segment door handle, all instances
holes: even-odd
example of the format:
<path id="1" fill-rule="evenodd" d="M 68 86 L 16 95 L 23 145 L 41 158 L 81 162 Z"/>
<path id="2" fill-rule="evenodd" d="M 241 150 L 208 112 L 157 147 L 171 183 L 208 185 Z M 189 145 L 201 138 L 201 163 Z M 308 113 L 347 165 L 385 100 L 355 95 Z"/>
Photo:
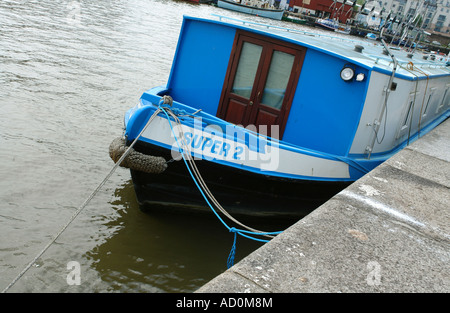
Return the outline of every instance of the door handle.
<path id="1" fill-rule="evenodd" d="M 249 104 L 250 106 L 253 105 L 253 101 L 250 101 Z"/>

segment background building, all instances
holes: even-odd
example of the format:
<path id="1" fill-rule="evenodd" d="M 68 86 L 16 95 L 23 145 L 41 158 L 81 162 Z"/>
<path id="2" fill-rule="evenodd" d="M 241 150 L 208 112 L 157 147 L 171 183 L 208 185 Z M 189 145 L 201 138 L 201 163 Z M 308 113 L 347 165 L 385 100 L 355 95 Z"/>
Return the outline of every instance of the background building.
<path id="1" fill-rule="evenodd" d="M 303 13 L 320 17 L 329 17 L 334 19 L 338 19 L 342 23 L 346 23 L 353 18 L 353 5 L 356 3 L 351 1 L 345 0 L 290 0 L 289 5 L 292 9 L 294 13 L 295 12 Z"/>
<path id="2" fill-rule="evenodd" d="M 387 21 L 393 23 L 392 27 L 397 27 L 403 23 L 409 23 L 424 30 L 430 34 L 431 38 L 441 36 L 445 38 L 443 40 L 447 45 L 450 40 L 450 0 L 354 0 L 353 2 L 348 0 L 289 0 L 289 8 L 294 12 L 299 12 L 308 13 L 315 16 L 337 18 L 341 23 L 345 23 L 349 21 L 375 28 L 376 27 L 382 25 Z"/>

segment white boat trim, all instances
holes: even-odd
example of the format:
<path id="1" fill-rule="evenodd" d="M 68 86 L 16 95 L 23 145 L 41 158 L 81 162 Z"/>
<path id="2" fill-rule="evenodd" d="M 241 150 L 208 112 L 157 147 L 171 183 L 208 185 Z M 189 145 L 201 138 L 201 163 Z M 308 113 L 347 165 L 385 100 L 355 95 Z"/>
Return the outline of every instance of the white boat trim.
<path id="1" fill-rule="evenodd" d="M 264 174 L 270 174 L 275 176 L 295 178 L 298 177 L 308 177 L 312 179 L 340 179 L 345 180 L 350 178 L 349 165 L 344 162 L 319 157 L 310 155 L 284 148 L 278 145 L 278 141 L 267 141 L 263 151 L 256 151 L 245 144 L 228 139 L 221 136 L 221 131 L 214 132 L 212 127 L 207 131 L 205 131 L 182 124 L 182 128 L 191 150 L 193 157 L 212 161 L 237 168 L 244 168 L 253 172 Z M 147 141 L 164 147 L 172 149 L 172 155 L 175 159 L 179 157 L 178 146 L 169 123 L 165 117 L 157 116 L 152 122 L 151 126 L 146 129 L 141 138 L 141 140 Z M 218 143 L 214 146 L 208 144 L 206 147 L 193 147 L 191 138 L 196 135 L 211 139 L 211 142 Z M 229 146 L 228 151 L 233 153 L 226 153 L 220 148 L 225 145 Z M 176 128 L 172 125 L 177 134 Z M 207 142 L 204 138 L 202 142 Z"/>

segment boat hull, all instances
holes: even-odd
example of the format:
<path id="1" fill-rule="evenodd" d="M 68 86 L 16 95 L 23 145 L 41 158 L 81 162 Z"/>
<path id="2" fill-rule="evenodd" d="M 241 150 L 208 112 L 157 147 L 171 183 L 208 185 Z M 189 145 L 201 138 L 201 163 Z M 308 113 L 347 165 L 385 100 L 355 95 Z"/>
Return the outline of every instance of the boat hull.
<path id="1" fill-rule="evenodd" d="M 196 164 L 203 178 L 211 192 L 221 205 L 229 213 L 233 215 L 286 218 L 300 218 L 308 214 L 351 183 L 352 182 L 328 182 L 290 179 L 258 174 L 239 169 L 233 168 L 205 160 L 195 160 Z M 168 164 L 168 168 L 162 174 L 150 174 L 135 170 L 130 170 L 139 206 L 143 211 L 180 209 L 182 210 L 204 212 L 211 210 L 189 173 L 184 161 L 175 161 Z M 138 142 L 135 146 L 136 151 L 147 154 L 161 156 L 167 160 L 171 159 L 170 151 L 166 149 L 144 142 Z"/>
<path id="2" fill-rule="evenodd" d="M 229 1 L 218 0 L 217 5 L 219 6 L 218 7 L 226 9 L 254 15 L 273 19 L 277 20 L 281 20 L 283 16 L 283 10 L 278 10 L 259 8 L 243 5 Z"/>
<path id="3" fill-rule="evenodd" d="M 292 16 L 284 16 L 283 15 L 282 20 L 298 24 L 304 25 L 308 24 L 308 22 L 307 20 Z"/>
<path id="4" fill-rule="evenodd" d="M 320 28 L 323 29 L 331 31 L 335 31 L 336 28 L 327 26 L 328 25 L 324 25 L 316 23 L 315 26 Z"/>

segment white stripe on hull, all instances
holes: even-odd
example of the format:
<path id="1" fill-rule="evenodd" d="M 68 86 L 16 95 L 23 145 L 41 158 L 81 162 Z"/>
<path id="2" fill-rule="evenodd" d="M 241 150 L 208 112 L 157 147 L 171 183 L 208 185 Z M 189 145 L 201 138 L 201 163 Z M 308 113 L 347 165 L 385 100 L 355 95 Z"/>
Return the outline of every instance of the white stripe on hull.
<path id="1" fill-rule="evenodd" d="M 276 141 L 259 140 L 260 145 L 264 145 L 263 151 L 256 151 L 245 144 L 224 138 L 222 132 L 208 126 L 203 130 L 183 125 L 182 127 L 184 135 L 194 157 L 210 160 L 215 160 L 219 163 L 253 171 L 277 176 L 297 178 L 298 176 L 303 177 L 309 177 L 315 179 L 346 179 L 350 178 L 349 171 L 349 166 L 344 162 L 327 159 L 302 153 L 299 151 L 293 151 L 285 148 Z M 167 147 L 172 147 L 174 157 L 178 155 L 178 147 L 169 124 L 166 118 L 158 116 L 147 129 L 142 136 L 152 141 L 161 143 Z M 257 141 L 256 136 L 251 135 L 255 141 L 253 146 L 257 146 Z M 177 127 L 173 124 L 174 130 L 178 137 Z"/>

